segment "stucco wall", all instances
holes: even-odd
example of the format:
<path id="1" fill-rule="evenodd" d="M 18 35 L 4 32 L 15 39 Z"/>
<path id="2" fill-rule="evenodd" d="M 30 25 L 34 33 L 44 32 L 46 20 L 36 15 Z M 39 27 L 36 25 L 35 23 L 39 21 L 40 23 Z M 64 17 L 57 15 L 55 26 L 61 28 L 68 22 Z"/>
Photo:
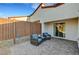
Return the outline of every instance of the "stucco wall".
<path id="1" fill-rule="evenodd" d="M 65 39 L 74 40 L 78 39 L 78 19 L 76 18 L 77 19 L 73 19 L 61 21 L 51 22 L 44 24 L 45 28 L 44 26 L 44 31 L 47 32 L 53 36 L 54 36 L 55 32 L 54 29 L 55 31 L 54 24 L 54 23 L 59 22 L 64 22 L 65 24 Z"/>
<path id="2" fill-rule="evenodd" d="M 63 19 L 64 20 L 65 19 L 77 17 L 79 16 L 79 3 L 66 3 L 58 7 L 55 8 L 51 7 L 53 8 L 43 8 L 39 7 L 39 8 L 30 18 L 30 19 L 32 22 L 35 21 L 40 20 L 41 24 L 43 22 L 54 21 Z"/>
<path id="3" fill-rule="evenodd" d="M 46 23 L 44 24 L 45 28 L 44 26 L 44 32 L 47 32 L 53 36 L 54 36 L 54 23 L 52 22 L 48 23 Z"/>
<path id="4" fill-rule="evenodd" d="M 79 13 L 79 4 L 77 3 L 66 3 L 58 7 L 54 8 L 46 8 L 41 10 L 41 20 L 40 18 L 41 22 L 55 21 L 58 20 L 62 20 L 70 18 L 78 17 Z"/>
<path id="5" fill-rule="evenodd" d="M 75 20 L 69 20 L 64 23 L 66 23 L 65 28 L 66 26 L 65 30 L 66 32 L 66 38 L 71 40 L 75 40 L 78 39 L 78 20 L 74 19 Z"/>
<path id="6" fill-rule="evenodd" d="M 41 11 L 41 7 L 39 7 L 39 8 L 30 18 L 31 23 L 32 22 L 40 20 L 42 15 Z"/>

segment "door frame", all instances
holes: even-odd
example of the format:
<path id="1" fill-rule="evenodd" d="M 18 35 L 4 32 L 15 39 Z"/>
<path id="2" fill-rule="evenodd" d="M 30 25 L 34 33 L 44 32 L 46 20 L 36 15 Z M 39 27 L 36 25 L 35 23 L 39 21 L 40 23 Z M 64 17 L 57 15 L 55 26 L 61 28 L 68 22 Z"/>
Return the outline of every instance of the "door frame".
<path id="1" fill-rule="evenodd" d="M 54 22 L 54 36 L 59 37 L 61 36 L 56 36 L 56 23 L 63 23 L 64 25 L 64 27 L 66 23 L 62 21 L 60 22 Z M 60 38 L 65 38 L 66 37 L 65 33 L 66 35 L 65 30 L 65 26 L 64 28 L 64 32 L 63 37 Z"/>

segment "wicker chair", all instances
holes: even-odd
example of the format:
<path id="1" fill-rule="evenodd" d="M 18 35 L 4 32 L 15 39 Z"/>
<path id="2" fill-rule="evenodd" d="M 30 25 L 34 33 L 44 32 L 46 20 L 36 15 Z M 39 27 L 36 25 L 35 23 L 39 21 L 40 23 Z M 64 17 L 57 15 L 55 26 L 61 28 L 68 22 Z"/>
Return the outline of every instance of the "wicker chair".
<path id="1" fill-rule="evenodd" d="M 44 37 L 40 35 L 34 34 L 31 35 L 31 41 L 30 39 L 31 43 L 32 44 L 37 46 L 44 41 Z"/>
<path id="2" fill-rule="evenodd" d="M 51 35 L 46 32 L 44 33 L 43 34 L 43 38 L 44 36 L 46 40 L 50 40 L 51 39 Z"/>

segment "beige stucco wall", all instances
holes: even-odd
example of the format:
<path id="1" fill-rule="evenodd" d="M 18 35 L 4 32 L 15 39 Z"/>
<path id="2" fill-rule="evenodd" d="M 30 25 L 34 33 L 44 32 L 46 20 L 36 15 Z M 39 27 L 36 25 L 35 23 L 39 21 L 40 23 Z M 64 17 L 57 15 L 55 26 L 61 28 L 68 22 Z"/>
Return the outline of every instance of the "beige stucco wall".
<path id="1" fill-rule="evenodd" d="M 41 24 L 43 22 L 54 21 L 58 20 L 62 20 L 70 18 L 78 17 L 79 15 L 79 3 L 66 3 L 58 7 L 54 8 L 53 7 L 51 8 L 46 8 L 42 9 L 40 6 L 39 9 L 30 17 L 30 21 L 33 21 L 31 22 L 35 21 L 40 20 Z"/>
<path id="2" fill-rule="evenodd" d="M 79 3 L 66 3 L 58 7 L 54 8 L 46 8 L 41 10 L 41 20 L 40 18 L 41 22 L 55 21 L 58 20 L 62 20 L 70 18 L 78 17 L 79 15 Z"/>
<path id="3" fill-rule="evenodd" d="M 31 23 L 32 22 L 40 20 L 42 15 L 41 11 L 41 7 L 39 7 L 39 8 L 30 18 Z"/>
<path id="4" fill-rule="evenodd" d="M 71 20 L 65 21 L 66 25 L 65 24 L 66 29 L 65 27 L 66 38 L 71 40 L 75 40 L 78 39 L 78 19 L 73 19 L 75 20 Z"/>
<path id="5" fill-rule="evenodd" d="M 47 32 L 53 36 L 54 36 L 54 23 L 52 22 L 48 23 L 46 23 L 44 24 L 45 28 L 44 26 L 44 32 Z"/>
<path id="6" fill-rule="evenodd" d="M 54 24 L 54 23 L 59 22 L 64 22 L 65 24 L 65 39 L 74 40 L 75 42 L 78 38 L 78 19 L 76 18 L 77 19 L 74 19 L 70 20 L 72 19 L 68 20 L 60 21 L 52 22 L 44 24 L 45 28 L 44 26 L 44 32 L 47 32 L 53 36 L 54 36 L 55 32 L 54 29 L 55 31 Z"/>

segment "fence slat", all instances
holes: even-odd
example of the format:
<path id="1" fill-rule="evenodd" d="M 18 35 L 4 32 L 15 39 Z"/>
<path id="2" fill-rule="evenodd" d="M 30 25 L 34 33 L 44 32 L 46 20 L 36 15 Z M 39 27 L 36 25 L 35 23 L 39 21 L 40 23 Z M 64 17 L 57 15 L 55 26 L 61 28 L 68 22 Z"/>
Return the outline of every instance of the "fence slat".
<path id="1" fill-rule="evenodd" d="M 21 37 L 25 36 L 30 35 L 33 33 L 35 33 L 40 34 L 41 32 L 41 24 L 39 23 L 35 23 L 23 21 L 20 21 L 11 23 L 0 24 L 0 40 L 3 40 L 14 39 L 15 42 L 16 37 Z"/>

